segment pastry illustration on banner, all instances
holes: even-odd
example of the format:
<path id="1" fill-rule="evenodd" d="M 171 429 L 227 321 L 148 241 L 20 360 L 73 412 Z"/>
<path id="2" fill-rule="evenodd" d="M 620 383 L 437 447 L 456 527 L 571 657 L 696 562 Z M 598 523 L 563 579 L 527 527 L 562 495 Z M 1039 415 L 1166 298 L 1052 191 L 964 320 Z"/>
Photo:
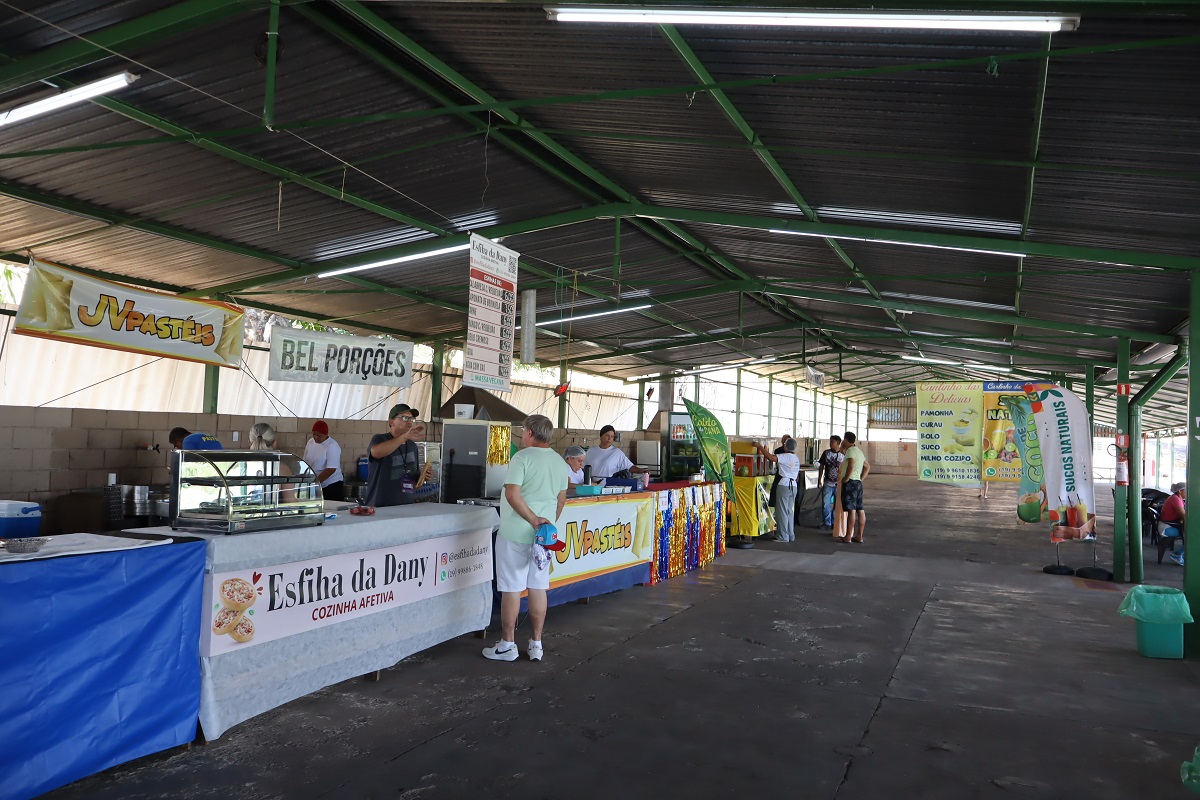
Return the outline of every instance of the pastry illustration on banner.
<path id="1" fill-rule="evenodd" d="M 214 604 L 212 630 L 215 635 L 229 635 L 231 639 L 243 644 L 253 638 L 255 632 L 252 607 L 263 591 L 261 586 L 255 586 L 262 577 L 262 573 L 254 572 L 251 577 L 251 581 L 238 577 L 228 578 L 221 583 L 218 593 L 219 602 Z"/>

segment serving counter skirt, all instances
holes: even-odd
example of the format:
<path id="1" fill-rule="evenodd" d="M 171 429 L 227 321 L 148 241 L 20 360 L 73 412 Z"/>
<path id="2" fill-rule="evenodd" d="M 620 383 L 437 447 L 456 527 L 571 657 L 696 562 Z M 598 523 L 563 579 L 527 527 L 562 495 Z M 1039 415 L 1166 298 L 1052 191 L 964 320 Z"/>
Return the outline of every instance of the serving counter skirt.
<path id="1" fill-rule="evenodd" d="M 373 517 L 355 517 L 345 513 L 321 526 L 228 536 L 207 534 L 205 625 L 201 632 L 201 689 L 199 718 L 204 737 L 213 740 L 234 725 L 327 686 L 392 666 L 406 657 L 463 634 L 486 628 L 490 619 L 492 564 L 490 536 L 499 519 L 495 509 L 476 506 L 422 504 L 379 509 Z M 253 622 L 241 641 L 212 633 L 214 620 L 231 601 L 223 595 L 222 585 L 231 581 L 258 595 L 242 613 Z M 456 589 L 454 570 L 470 561 L 481 565 L 469 584 Z M 322 588 L 332 587 L 335 574 L 342 592 L 322 599 Z M 364 589 L 362 576 L 374 569 L 374 589 Z"/>
<path id="2" fill-rule="evenodd" d="M 0 563 L 0 639 L 5 644 L 0 669 L 0 799 L 29 798 L 132 759 L 190 742 L 195 738 L 200 689 L 198 648 L 205 543 L 187 539 L 162 546 Z"/>

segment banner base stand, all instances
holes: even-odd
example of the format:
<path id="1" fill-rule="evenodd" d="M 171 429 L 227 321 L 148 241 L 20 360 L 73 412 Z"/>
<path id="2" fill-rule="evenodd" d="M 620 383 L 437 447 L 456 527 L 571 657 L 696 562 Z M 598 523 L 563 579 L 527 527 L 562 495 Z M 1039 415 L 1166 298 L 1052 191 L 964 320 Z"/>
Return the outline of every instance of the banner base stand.
<path id="1" fill-rule="evenodd" d="M 1112 581 L 1114 576 L 1112 572 L 1106 569 L 1095 566 L 1090 567 L 1083 567 L 1076 570 L 1074 574 L 1078 577 L 1091 580 L 1106 581 Z"/>
<path id="2" fill-rule="evenodd" d="M 1042 570 L 1044 573 L 1054 575 L 1075 575 L 1075 570 L 1071 567 L 1060 564 L 1055 564 L 1044 566 Z"/>
<path id="3" fill-rule="evenodd" d="M 755 545 L 753 541 L 750 537 L 738 536 L 730 536 L 727 541 L 727 547 L 738 549 L 754 549 Z"/>

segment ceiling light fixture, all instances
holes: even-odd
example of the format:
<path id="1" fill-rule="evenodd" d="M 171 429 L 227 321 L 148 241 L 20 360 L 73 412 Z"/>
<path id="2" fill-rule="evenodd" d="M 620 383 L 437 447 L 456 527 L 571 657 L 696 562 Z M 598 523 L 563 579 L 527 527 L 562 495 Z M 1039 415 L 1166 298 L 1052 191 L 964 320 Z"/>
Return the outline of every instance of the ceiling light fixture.
<path id="1" fill-rule="evenodd" d="M 898 212 L 835 206 L 825 206 L 816 208 L 817 216 L 822 219 L 835 219 L 883 225 L 893 225 L 943 228 L 993 234 L 1004 236 L 1017 236 L 1021 234 L 1022 225 L 1020 221 L 1001 220 L 933 214 Z"/>
<path id="2" fill-rule="evenodd" d="M 1011 367 L 1000 365 L 993 365 L 978 363 L 963 362 L 962 367 L 978 371 L 1001 372 L 1006 373 L 1013 371 Z"/>
<path id="3" fill-rule="evenodd" d="M 565 317 L 560 319 L 537 322 L 536 326 L 540 327 L 554 325 L 571 323 L 572 322 L 623 313 L 639 311 L 651 308 L 653 304 L 643 304 L 634 306 L 615 308 L 603 311 L 571 317 Z"/>
<path id="4" fill-rule="evenodd" d="M 1050 33 L 1075 30 L 1081 20 L 1078 16 L 1036 15 L 917 13 L 825 12 L 767 11 L 748 11 L 736 9 L 707 9 L 636 7 L 549 6 L 545 9 L 549 19 L 562 22 L 657 24 L 687 24 L 792 27 L 913 29 L 926 30 L 964 30 Z"/>
<path id="5" fill-rule="evenodd" d="M 326 278 L 349 273 L 414 261 L 469 249 L 470 243 L 447 247 L 421 253 L 413 254 L 361 265 L 342 268 L 318 274 L 317 278 Z"/>
<path id="6" fill-rule="evenodd" d="M 856 241 L 875 244 L 885 244 L 964 252 L 1020 258 L 1026 257 L 1027 253 L 1017 250 L 1009 251 L 971 248 L 937 244 L 845 235 L 836 235 L 814 232 L 777 229 L 770 229 L 769 233 L 799 236 L 803 236 L 844 241 Z"/>
<path id="7" fill-rule="evenodd" d="M 937 297 L 906 293 L 879 291 L 881 297 L 893 299 L 920 302 L 952 305 L 1011 312 L 1015 312 L 1015 307 L 1011 305 L 994 304 L 984 302 L 952 298 Z M 870 290 L 860 287 L 846 287 L 844 291 L 859 294 L 870 294 Z"/>
<path id="8" fill-rule="evenodd" d="M 137 80 L 139 76 L 127 71 L 106 78 L 82 85 L 50 97 L 13 108 L 0 114 L 0 126 L 7 125 L 37 116 L 111 92 L 124 88 Z"/>
<path id="9" fill-rule="evenodd" d="M 953 366 L 960 366 L 959 362 L 940 359 L 908 355 L 902 355 L 901 359 L 914 362 L 926 363 Z"/>

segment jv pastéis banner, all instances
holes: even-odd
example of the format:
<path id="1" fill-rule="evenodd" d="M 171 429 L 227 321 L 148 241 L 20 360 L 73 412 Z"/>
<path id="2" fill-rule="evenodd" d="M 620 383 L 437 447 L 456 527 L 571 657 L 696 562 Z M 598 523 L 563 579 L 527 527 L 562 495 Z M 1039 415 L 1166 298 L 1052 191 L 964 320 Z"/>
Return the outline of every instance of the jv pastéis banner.
<path id="1" fill-rule="evenodd" d="M 28 277 L 16 318 L 15 331 L 20 334 L 149 355 L 160 356 L 240 369 L 243 335 L 243 311 L 240 307 L 217 301 L 199 300 L 139 289 L 99 278 L 43 261 L 31 260 Z"/>
<path id="2" fill-rule="evenodd" d="M 491 528 L 476 531 L 380 549 L 209 575 L 204 586 L 204 624 L 201 630 L 201 656 L 213 656 L 390 609 L 493 580 Z"/>
<path id="3" fill-rule="evenodd" d="M 271 342 L 269 379 L 281 381 L 373 385 L 407 388 L 412 384 L 412 365 L 414 346 L 412 342 L 309 331 L 275 324 L 271 329 Z"/>

